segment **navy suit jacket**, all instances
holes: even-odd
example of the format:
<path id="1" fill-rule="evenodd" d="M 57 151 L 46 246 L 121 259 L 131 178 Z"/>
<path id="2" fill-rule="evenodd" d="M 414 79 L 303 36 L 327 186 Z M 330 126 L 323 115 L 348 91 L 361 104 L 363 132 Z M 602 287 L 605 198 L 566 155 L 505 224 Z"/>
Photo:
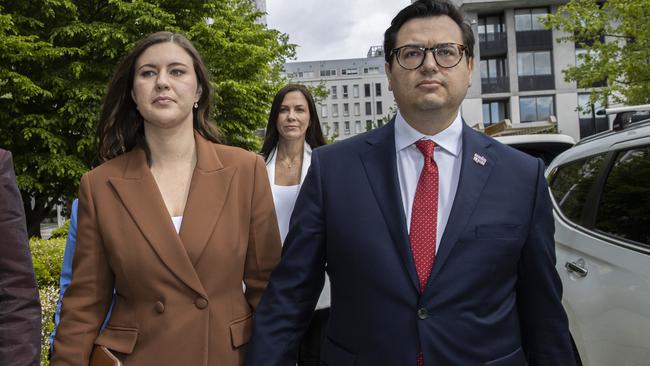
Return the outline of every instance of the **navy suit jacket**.
<path id="1" fill-rule="evenodd" d="M 246 366 L 294 366 L 297 346 L 308 323 L 322 286 L 325 270 L 330 275 L 332 300 L 329 326 L 321 357 L 322 364 L 332 366 L 416 365 L 418 353 L 423 352 L 425 365 L 490 365 L 494 366 L 551 365 L 574 365 L 566 315 L 561 303 L 561 284 L 555 268 L 552 210 L 542 162 L 495 141 L 463 124 L 462 162 L 457 192 L 427 285 L 423 293 L 419 294 L 417 276 L 411 252 L 397 174 L 393 121 L 380 129 L 314 150 L 310 169 L 296 203 L 281 262 L 275 271 L 255 315 L 253 337 L 249 346 Z M 486 159 L 483 165 L 475 161 L 475 154 Z"/>

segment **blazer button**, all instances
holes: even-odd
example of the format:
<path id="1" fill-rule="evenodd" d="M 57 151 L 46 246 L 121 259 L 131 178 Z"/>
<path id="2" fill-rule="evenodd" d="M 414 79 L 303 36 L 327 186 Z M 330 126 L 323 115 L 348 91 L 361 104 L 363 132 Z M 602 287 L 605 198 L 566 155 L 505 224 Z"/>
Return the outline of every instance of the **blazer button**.
<path id="1" fill-rule="evenodd" d="M 160 314 L 162 314 L 164 312 L 165 308 L 164 304 L 160 301 L 157 301 L 154 307 L 156 312 Z"/>
<path id="2" fill-rule="evenodd" d="M 419 319 L 424 320 L 428 318 L 428 311 L 424 308 L 419 308 L 417 312 L 418 317 Z"/>
<path id="3" fill-rule="evenodd" d="M 195 306 L 199 309 L 204 309 L 207 307 L 208 303 L 208 302 L 206 299 L 202 298 L 197 298 L 195 301 Z"/>

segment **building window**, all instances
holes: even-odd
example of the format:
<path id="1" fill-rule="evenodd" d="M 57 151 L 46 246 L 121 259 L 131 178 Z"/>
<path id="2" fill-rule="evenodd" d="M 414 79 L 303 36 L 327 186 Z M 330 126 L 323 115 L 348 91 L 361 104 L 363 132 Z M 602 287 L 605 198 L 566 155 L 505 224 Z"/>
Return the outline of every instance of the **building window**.
<path id="1" fill-rule="evenodd" d="M 548 13 L 548 8 L 534 8 L 530 9 L 515 9 L 515 31 L 531 31 L 544 30 L 546 29 L 542 23 L 542 21 Z"/>
<path id="2" fill-rule="evenodd" d="M 378 119 L 377 122 L 377 127 L 382 127 L 384 123 L 385 122 L 381 119 Z"/>
<path id="3" fill-rule="evenodd" d="M 367 67 L 363 69 L 364 74 L 375 74 L 379 73 L 379 67 Z"/>
<path id="4" fill-rule="evenodd" d="M 371 95 L 370 88 L 370 84 L 364 84 L 364 96 L 366 97 L 370 97 Z"/>
<path id="5" fill-rule="evenodd" d="M 346 69 L 342 69 L 341 72 L 342 75 L 358 75 L 359 71 L 358 68 L 348 68 Z"/>
<path id="6" fill-rule="evenodd" d="M 321 77 L 336 76 L 336 70 L 334 69 L 330 70 L 322 70 L 320 71 L 320 75 Z"/>
<path id="7" fill-rule="evenodd" d="M 360 114 L 360 103 L 354 103 L 354 114 L 355 116 L 359 116 Z"/>
<path id="8" fill-rule="evenodd" d="M 371 102 L 365 102 L 365 115 L 371 115 L 372 113 L 371 106 Z"/>
<path id="9" fill-rule="evenodd" d="M 362 132 L 361 127 L 361 121 L 355 121 L 355 133 L 358 134 Z"/>
<path id="10" fill-rule="evenodd" d="M 343 116 L 345 117 L 349 116 L 349 105 L 348 103 L 344 103 L 343 106 Z"/>
<path id="11" fill-rule="evenodd" d="M 373 127 L 373 125 L 372 120 L 366 120 L 366 131 L 370 131 Z"/>
<path id="12" fill-rule="evenodd" d="M 349 135 L 350 133 L 350 123 L 349 121 L 345 121 L 344 124 L 344 134 Z"/>
<path id="13" fill-rule="evenodd" d="M 348 87 L 347 85 L 343 85 L 343 93 L 342 97 L 344 98 L 348 98 Z"/>
<path id="14" fill-rule="evenodd" d="M 338 106 L 337 104 L 333 104 L 332 107 L 332 117 L 338 117 Z"/>
<path id="15" fill-rule="evenodd" d="M 333 132 L 333 133 L 335 136 L 339 136 L 339 122 L 333 122 L 333 127 L 334 125 Z"/>
<path id="16" fill-rule="evenodd" d="M 337 99 L 337 86 L 331 86 L 331 98 L 333 99 Z"/>
<path id="17" fill-rule="evenodd" d="M 521 122 L 541 121 L 548 120 L 550 116 L 554 115 L 554 100 L 553 96 L 537 96 L 533 97 L 520 97 L 520 114 Z"/>
<path id="18" fill-rule="evenodd" d="M 323 122 L 322 125 L 322 129 L 325 136 L 329 136 L 329 128 L 330 128 L 327 122 Z"/>
<path id="19" fill-rule="evenodd" d="M 381 101 L 377 101 L 376 104 L 376 113 L 379 115 L 383 114 L 382 107 L 382 103 Z"/>
<path id="20" fill-rule="evenodd" d="M 507 59 L 503 58 L 497 58 L 495 59 L 485 59 L 480 61 L 480 65 L 481 79 L 495 79 L 507 76 Z"/>
<path id="21" fill-rule="evenodd" d="M 489 16 L 485 17 L 479 17 L 478 22 L 478 26 L 479 42 L 489 42 L 502 39 L 505 35 L 506 30 L 505 25 L 502 20 L 501 16 Z"/>
<path id="22" fill-rule="evenodd" d="M 359 85 L 353 85 L 353 96 L 354 98 L 358 98 L 359 96 Z"/>
<path id="23" fill-rule="evenodd" d="M 483 120 L 484 126 L 488 126 L 495 123 L 505 120 L 508 116 L 508 100 L 499 100 L 497 101 L 487 101 L 482 104 L 483 110 Z"/>
<path id="24" fill-rule="evenodd" d="M 518 76 L 524 76 L 547 75 L 552 75 L 551 56 L 551 51 L 541 51 L 537 52 L 521 52 L 517 54 L 518 68 Z"/>
<path id="25" fill-rule="evenodd" d="M 328 117 L 328 112 L 327 105 L 321 105 L 321 117 Z"/>
<path id="26" fill-rule="evenodd" d="M 375 86 L 375 94 L 376 96 L 380 96 L 382 95 L 381 84 L 382 83 L 376 83 Z"/>

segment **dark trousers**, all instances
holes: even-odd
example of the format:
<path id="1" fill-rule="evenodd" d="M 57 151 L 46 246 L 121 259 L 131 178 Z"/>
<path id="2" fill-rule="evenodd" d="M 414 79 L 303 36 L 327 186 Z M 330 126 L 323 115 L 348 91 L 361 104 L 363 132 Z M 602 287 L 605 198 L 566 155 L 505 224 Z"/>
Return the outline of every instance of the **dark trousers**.
<path id="1" fill-rule="evenodd" d="M 320 354 L 321 347 L 325 340 L 327 325 L 329 317 L 329 308 L 315 310 L 311 321 L 299 347 L 298 366 L 320 366 Z"/>

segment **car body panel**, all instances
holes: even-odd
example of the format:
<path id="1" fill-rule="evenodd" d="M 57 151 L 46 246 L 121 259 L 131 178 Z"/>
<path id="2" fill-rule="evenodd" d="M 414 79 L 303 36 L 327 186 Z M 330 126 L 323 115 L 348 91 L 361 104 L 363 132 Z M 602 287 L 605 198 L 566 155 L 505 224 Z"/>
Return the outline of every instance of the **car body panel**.
<path id="1" fill-rule="evenodd" d="M 554 210 L 557 269 L 563 284 L 563 302 L 569 318 L 570 329 L 580 355 L 583 365 L 596 366 L 618 365 L 625 366 L 650 366 L 650 243 L 636 243 L 576 224 L 561 212 L 555 198 L 553 198 Z M 643 122 L 618 132 L 607 132 L 596 138 L 589 138 L 556 157 L 546 170 L 547 177 L 553 176 L 557 168 L 571 162 L 599 154 L 609 153 L 613 151 L 650 146 L 650 122 Z M 582 278 L 574 266 L 582 266 L 588 273 Z M 573 266 L 573 271 L 567 269 L 567 263 Z M 606 170 L 612 166 L 602 165 Z"/>

